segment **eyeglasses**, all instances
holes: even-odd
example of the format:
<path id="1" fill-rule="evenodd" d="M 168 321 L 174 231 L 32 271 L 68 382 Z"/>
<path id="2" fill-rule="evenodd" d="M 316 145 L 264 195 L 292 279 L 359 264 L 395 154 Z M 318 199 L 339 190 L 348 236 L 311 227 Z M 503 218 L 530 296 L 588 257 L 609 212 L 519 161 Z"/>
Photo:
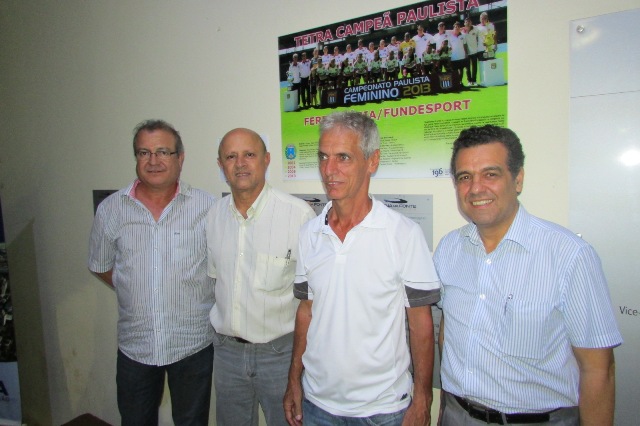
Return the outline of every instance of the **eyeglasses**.
<path id="1" fill-rule="evenodd" d="M 143 149 L 135 152 L 136 158 L 141 161 L 149 161 L 154 154 L 158 160 L 165 160 L 170 159 L 171 155 L 178 154 L 178 151 L 171 152 L 167 149 L 159 149 L 154 152 L 147 150 Z"/>

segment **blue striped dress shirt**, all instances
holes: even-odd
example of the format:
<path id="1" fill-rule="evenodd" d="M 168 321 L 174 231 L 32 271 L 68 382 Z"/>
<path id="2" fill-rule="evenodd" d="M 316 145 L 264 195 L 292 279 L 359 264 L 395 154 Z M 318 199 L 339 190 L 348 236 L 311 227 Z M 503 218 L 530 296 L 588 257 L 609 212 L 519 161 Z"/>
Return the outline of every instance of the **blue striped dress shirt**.
<path id="1" fill-rule="evenodd" d="M 211 344 L 213 333 L 208 314 L 214 302 L 213 280 L 206 275 L 206 215 L 215 198 L 181 181 L 176 196 L 166 207 L 157 222 L 147 208 L 131 195 L 135 182 L 128 187 L 111 195 L 100 204 L 97 210 L 90 239 L 89 258 L 89 270 L 96 272 L 113 271 L 113 279 L 119 306 L 118 341 L 120 350 L 131 359 L 149 365 L 168 365 L 191 355 Z"/>
<path id="2" fill-rule="evenodd" d="M 579 396 L 579 369 L 571 347 L 600 348 L 619 345 L 622 341 L 614 316 L 606 282 L 598 256 L 590 245 L 565 228 L 529 214 L 521 205 L 513 223 L 501 242 L 493 252 L 487 254 L 475 225 L 471 223 L 446 235 L 441 241 L 434 255 L 434 261 L 442 283 L 442 306 L 445 318 L 443 354 L 441 370 L 442 386 L 447 391 L 504 412 L 543 412 L 557 408 L 577 405 Z"/>

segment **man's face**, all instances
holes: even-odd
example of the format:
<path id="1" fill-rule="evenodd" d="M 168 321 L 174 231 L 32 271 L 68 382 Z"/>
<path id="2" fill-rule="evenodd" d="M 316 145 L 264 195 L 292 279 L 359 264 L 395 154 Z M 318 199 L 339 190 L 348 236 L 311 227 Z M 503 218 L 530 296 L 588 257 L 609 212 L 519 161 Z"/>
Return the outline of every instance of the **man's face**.
<path id="1" fill-rule="evenodd" d="M 507 148 L 501 143 L 495 142 L 462 149 L 459 151 L 455 162 L 456 172 L 454 179 L 458 205 L 462 213 L 476 224 L 480 233 L 495 232 L 502 237 L 507 231 L 517 213 L 518 205 L 517 195 L 522 191 L 524 172 L 522 168 L 515 177 L 510 173 L 507 163 Z"/>
<path id="2" fill-rule="evenodd" d="M 245 129 L 237 129 L 228 133 L 221 144 L 219 150 L 218 164 L 224 174 L 226 179 L 234 193 L 243 192 L 256 193 L 253 195 L 257 196 L 264 186 L 266 171 L 270 162 L 270 154 L 266 152 L 262 143 L 257 135 L 252 132 Z"/>
<path id="3" fill-rule="evenodd" d="M 438 30 L 440 34 L 441 32 L 441 34 L 445 32 L 445 27 L 444 23 L 440 23 L 439 25 L 438 23 Z"/>
<path id="4" fill-rule="evenodd" d="M 319 168 L 324 188 L 328 198 L 335 201 L 352 200 L 357 200 L 368 195 L 369 184 L 371 175 L 376 171 L 379 163 L 379 150 L 366 159 L 359 145 L 359 138 L 356 132 L 337 127 L 322 134 L 319 143 Z"/>
<path id="5" fill-rule="evenodd" d="M 136 173 L 142 184 L 150 189 L 160 190 L 170 188 L 174 186 L 179 178 L 184 158 L 184 153 L 179 154 L 174 154 L 165 159 L 161 159 L 156 155 L 151 155 L 145 159 L 137 159 L 136 168 Z M 154 131 L 142 131 L 138 134 L 136 142 L 136 151 L 145 150 L 154 153 L 158 150 L 167 150 L 170 152 L 176 152 L 176 145 L 174 136 L 170 133 L 163 130 L 156 130 Z"/>
<path id="6" fill-rule="evenodd" d="M 465 18 L 464 25 L 467 30 L 468 30 L 472 29 L 473 25 L 470 19 L 468 17 L 466 20 Z"/>

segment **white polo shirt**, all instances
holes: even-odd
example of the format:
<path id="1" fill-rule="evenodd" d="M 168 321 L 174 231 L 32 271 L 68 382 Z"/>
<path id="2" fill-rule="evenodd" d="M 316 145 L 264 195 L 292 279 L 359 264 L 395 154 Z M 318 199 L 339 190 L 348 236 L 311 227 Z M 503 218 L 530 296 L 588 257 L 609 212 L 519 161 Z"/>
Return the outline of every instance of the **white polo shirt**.
<path id="1" fill-rule="evenodd" d="M 247 220 L 237 211 L 231 194 L 219 200 L 209 210 L 206 224 L 208 261 L 207 274 L 215 280 L 215 303 L 210 313 L 211 322 L 218 333 L 242 338 L 254 343 L 266 343 L 293 331 L 295 314 L 298 304 L 293 295 L 293 284 L 296 261 L 298 257 L 298 233 L 301 226 L 316 215 L 305 201 L 275 189 L 266 184 L 261 193 L 248 211 Z"/>
<path id="2" fill-rule="evenodd" d="M 417 224 L 374 199 L 372 209 L 362 222 L 348 232 L 343 243 L 325 221 L 332 202 L 328 203 L 321 215 L 304 225 L 300 232 L 300 252 L 296 271 L 295 294 L 297 298 L 313 300 L 312 318 L 308 332 L 306 350 L 302 358 L 304 366 L 303 385 L 306 398 L 319 407 L 335 415 L 355 417 L 366 417 L 376 414 L 396 412 L 409 405 L 413 379 L 408 371 L 410 359 L 405 330 L 405 307 L 422 306 L 438 302 L 440 285 L 423 232 Z"/>
<path id="3" fill-rule="evenodd" d="M 433 38 L 431 35 L 425 32 L 422 36 L 417 34 L 412 38 L 415 42 L 416 46 L 415 52 L 418 58 L 421 58 L 423 54 L 427 49 L 428 45 L 434 43 Z"/>

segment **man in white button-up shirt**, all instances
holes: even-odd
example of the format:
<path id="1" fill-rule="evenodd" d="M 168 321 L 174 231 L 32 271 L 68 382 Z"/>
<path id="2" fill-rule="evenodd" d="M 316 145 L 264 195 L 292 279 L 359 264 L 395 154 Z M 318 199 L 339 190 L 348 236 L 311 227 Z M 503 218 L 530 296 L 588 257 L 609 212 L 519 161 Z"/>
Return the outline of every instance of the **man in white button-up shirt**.
<path id="1" fill-rule="evenodd" d="M 215 329 L 214 342 L 215 349 L 214 374 L 217 426 L 258 425 L 258 404 L 262 407 L 268 426 L 285 425 L 282 400 L 286 386 L 293 339 L 292 334 L 297 303 L 292 295 L 295 267 L 298 256 L 298 235 L 300 226 L 316 215 L 306 202 L 273 188 L 266 182 L 265 177 L 270 158 L 263 141 L 257 133 L 248 129 L 233 129 L 222 138 L 218 153 L 218 163 L 231 189 L 231 194 L 216 202 L 210 211 L 207 220 L 208 274 L 216 280 L 215 289 L 216 302 L 209 315 Z"/>

